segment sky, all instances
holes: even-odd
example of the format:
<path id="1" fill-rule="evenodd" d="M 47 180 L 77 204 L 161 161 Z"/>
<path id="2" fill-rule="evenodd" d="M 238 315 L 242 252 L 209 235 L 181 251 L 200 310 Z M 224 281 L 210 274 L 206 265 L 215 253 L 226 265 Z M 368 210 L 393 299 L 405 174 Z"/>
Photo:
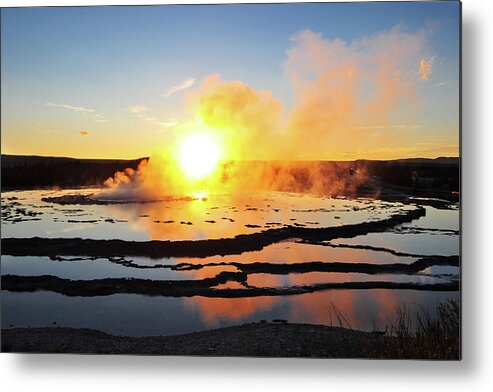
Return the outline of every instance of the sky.
<path id="1" fill-rule="evenodd" d="M 459 156 L 459 2 L 389 3 L 261 4 L 255 5 L 8 8 L 1 9 L 1 153 L 8 154 L 67 156 L 85 158 L 134 158 L 152 155 L 155 150 L 172 145 L 179 134 L 195 124 L 220 129 L 243 146 L 241 157 L 264 159 L 275 158 L 344 160 L 452 156 Z"/>

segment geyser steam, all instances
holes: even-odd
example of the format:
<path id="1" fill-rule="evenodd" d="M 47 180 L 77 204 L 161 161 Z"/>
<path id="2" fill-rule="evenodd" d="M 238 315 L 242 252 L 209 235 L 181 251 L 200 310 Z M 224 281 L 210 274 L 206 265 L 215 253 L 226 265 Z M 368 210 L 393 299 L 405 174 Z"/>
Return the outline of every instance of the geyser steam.
<path id="1" fill-rule="evenodd" d="M 422 59 L 431 58 L 428 48 L 426 31 L 408 33 L 399 25 L 390 30 L 347 43 L 337 39 L 329 40 L 314 32 L 307 30 L 294 35 L 284 63 L 284 73 L 292 88 L 291 107 L 287 107 L 269 91 L 259 91 L 240 81 L 224 81 L 216 74 L 205 77 L 199 87 L 185 96 L 185 104 L 191 120 L 176 127 L 176 142 L 140 164 L 137 172 L 130 169 L 118 173 L 106 182 L 112 197 L 151 199 L 199 189 L 241 190 L 264 189 L 288 189 L 330 194 L 356 187 L 365 175 L 360 171 L 357 175 L 345 176 L 347 168 L 339 170 L 334 165 L 299 162 L 303 160 L 338 160 L 356 151 L 376 151 L 389 140 L 402 138 L 401 133 L 413 129 L 418 103 L 416 84 L 429 79 L 431 72 L 431 61 Z M 195 143 L 188 149 L 195 157 L 187 157 L 187 151 L 180 151 L 185 135 L 194 133 L 199 140 L 201 133 L 211 135 L 217 144 Z M 210 151 L 216 147 L 221 149 L 221 162 L 216 166 L 213 162 L 218 152 Z M 189 176 L 184 175 L 183 166 L 190 165 Z M 250 162 L 259 160 L 284 162 Z"/>

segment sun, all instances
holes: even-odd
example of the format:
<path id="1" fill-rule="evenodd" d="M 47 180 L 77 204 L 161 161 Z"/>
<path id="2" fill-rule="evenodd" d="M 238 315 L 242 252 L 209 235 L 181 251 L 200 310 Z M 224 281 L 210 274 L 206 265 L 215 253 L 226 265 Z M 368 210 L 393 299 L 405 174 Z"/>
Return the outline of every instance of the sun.
<path id="1" fill-rule="evenodd" d="M 217 166 L 220 158 L 221 152 L 220 145 L 217 139 L 211 134 L 204 132 L 197 132 L 185 136 L 179 145 L 178 150 L 178 162 L 180 167 L 187 176 L 196 180 L 200 180 L 213 173 Z"/>

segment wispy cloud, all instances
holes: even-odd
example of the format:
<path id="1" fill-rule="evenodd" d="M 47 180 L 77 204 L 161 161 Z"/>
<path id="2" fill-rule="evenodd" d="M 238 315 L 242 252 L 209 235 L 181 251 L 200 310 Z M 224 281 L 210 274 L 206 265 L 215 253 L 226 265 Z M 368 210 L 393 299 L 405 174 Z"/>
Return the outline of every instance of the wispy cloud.
<path id="1" fill-rule="evenodd" d="M 91 135 L 91 132 L 90 132 L 86 130 L 82 130 L 81 132 L 80 130 L 80 136 L 87 137 Z"/>
<path id="2" fill-rule="evenodd" d="M 102 123 L 106 123 L 107 119 L 105 118 L 105 114 L 98 112 L 94 109 L 76 105 L 60 103 L 47 102 L 45 105 L 49 107 L 61 108 L 72 111 L 76 113 L 88 114 L 92 114 L 92 120 L 96 122 Z"/>
<path id="3" fill-rule="evenodd" d="M 176 120 L 171 118 L 163 121 L 156 118 L 148 114 L 148 108 L 143 105 L 136 105 L 131 107 L 130 106 L 130 111 L 134 114 L 139 118 L 159 126 L 163 128 L 169 128 L 173 127 L 179 123 Z"/>
<path id="4" fill-rule="evenodd" d="M 162 122 L 157 122 L 159 121 L 153 122 L 157 125 L 159 125 L 164 128 L 170 128 L 175 126 L 179 123 L 173 119 L 169 119 L 169 120 Z"/>
<path id="5" fill-rule="evenodd" d="M 443 81 L 435 84 L 436 87 L 440 87 L 445 86 L 450 84 L 451 83 L 447 80 L 445 81 Z"/>
<path id="6" fill-rule="evenodd" d="M 81 106 L 77 106 L 68 104 L 64 104 L 48 102 L 47 101 L 46 106 L 51 107 L 56 107 L 63 108 L 69 110 L 71 110 L 78 113 L 92 113 L 96 111 L 94 109 L 86 108 Z"/>
<path id="7" fill-rule="evenodd" d="M 182 90 L 184 90 L 191 87 L 195 84 L 195 78 L 190 78 L 178 84 L 167 89 L 163 94 L 164 97 L 168 97 L 175 93 L 176 92 Z"/>

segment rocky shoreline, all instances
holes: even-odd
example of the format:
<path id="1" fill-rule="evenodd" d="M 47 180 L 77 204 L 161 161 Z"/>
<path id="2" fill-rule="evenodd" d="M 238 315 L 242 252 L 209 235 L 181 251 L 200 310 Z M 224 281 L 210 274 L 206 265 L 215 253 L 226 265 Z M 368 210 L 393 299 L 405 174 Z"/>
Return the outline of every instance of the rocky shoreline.
<path id="1" fill-rule="evenodd" d="M 95 330 L 59 327 L 39 328 L 14 328 L 2 329 L 2 352 L 33 353 L 65 353 L 167 355 L 220 356 L 279 357 L 346 358 L 367 358 L 373 356 L 389 337 L 380 332 L 370 333 L 338 327 L 310 324 L 292 324 L 280 319 L 276 322 L 259 322 L 175 336 L 162 336 L 140 337 L 116 336 Z"/>

